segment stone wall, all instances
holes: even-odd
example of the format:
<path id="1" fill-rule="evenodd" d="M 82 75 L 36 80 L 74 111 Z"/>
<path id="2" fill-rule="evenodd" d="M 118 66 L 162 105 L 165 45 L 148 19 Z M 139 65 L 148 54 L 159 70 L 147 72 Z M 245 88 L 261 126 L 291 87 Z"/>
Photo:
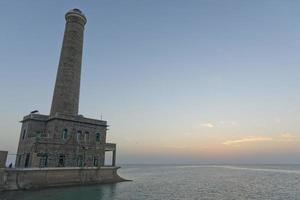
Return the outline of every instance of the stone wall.
<path id="1" fill-rule="evenodd" d="M 6 151 L 0 151 L 0 168 L 5 168 L 7 157 L 8 152 Z"/>
<path id="2" fill-rule="evenodd" d="M 77 185 L 99 184 L 102 183 L 114 183 L 124 181 L 126 180 L 122 178 L 117 174 L 118 167 L 82 168 L 75 167 L 73 168 L 40 168 L 18 169 L 0 169 L 0 190 L 11 190 L 30 189 L 34 189 L 50 187 L 68 186 Z"/>

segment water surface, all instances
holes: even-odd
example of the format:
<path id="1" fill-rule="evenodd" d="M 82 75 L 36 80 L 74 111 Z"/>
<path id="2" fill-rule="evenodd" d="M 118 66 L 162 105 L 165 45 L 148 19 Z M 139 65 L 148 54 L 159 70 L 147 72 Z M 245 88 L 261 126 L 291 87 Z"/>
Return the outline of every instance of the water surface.
<path id="1" fill-rule="evenodd" d="M 300 165 L 249 165 L 241 166 L 219 165 L 126 165 L 119 170 L 119 174 L 124 177 L 134 181 L 112 184 L 57 188 L 46 189 L 33 191 L 23 191 L 7 192 L 0 194 L 0 200 L 99 200 L 151 200 L 194 200 L 198 199 L 209 200 L 233 200 L 248 199 L 259 200 L 264 199 L 273 200 L 293 200 L 300 199 Z"/>

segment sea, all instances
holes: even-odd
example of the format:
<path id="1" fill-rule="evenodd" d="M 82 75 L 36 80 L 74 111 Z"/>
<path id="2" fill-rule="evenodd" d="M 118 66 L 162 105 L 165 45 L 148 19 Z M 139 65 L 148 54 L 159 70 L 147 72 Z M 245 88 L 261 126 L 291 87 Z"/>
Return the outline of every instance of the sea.
<path id="1" fill-rule="evenodd" d="M 245 200 L 300 200 L 300 165 L 125 165 L 118 171 L 121 176 L 132 181 L 110 184 L 56 188 L 27 191 L 22 191 L 4 192 L 0 193 L 0 200 Z"/>

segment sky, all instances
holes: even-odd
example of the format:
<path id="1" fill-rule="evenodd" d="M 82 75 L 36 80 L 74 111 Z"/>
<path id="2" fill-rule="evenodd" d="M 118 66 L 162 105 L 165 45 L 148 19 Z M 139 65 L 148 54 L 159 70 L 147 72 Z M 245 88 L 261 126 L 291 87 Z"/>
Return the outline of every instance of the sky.
<path id="1" fill-rule="evenodd" d="M 0 98 L 0 149 L 8 150 L 11 155 L 16 153 L 21 125 L 19 121 L 32 110 L 38 110 L 43 114 L 49 114 L 65 24 L 64 13 L 73 8 L 79 8 L 84 12 L 88 20 L 85 31 L 79 113 L 87 117 L 107 120 L 110 126 L 107 135 L 107 141 L 117 143 L 117 163 L 166 163 L 191 164 L 222 163 L 300 163 L 300 20 L 300 1 L 258 0 L 249 1 L 233 0 L 162 0 L 69 1 L 53 0 L 49 1 L 27 0 L 2 0 L 0 4 Z"/>

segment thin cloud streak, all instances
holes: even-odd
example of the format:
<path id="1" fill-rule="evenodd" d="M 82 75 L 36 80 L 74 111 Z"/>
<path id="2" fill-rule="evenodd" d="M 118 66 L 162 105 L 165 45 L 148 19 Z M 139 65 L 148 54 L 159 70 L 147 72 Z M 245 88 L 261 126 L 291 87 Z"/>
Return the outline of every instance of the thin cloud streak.
<path id="1" fill-rule="evenodd" d="M 256 142 L 269 141 L 281 142 L 284 141 L 296 141 L 299 139 L 300 139 L 299 137 L 294 135 L 290 133 L 284 133 L 276 137 L 257 136 L 252 136 L 239 139 L 233 140 L 228 140 L 223 142 L 222 144 L 225 145 L 229 146 L 232 145 L 238 145 L 242 143 Z"/>
<path id="2" fill-rule="evenodd" d="M 271 141 L 274 139 L 270 137 L 257 136 L 253 136 L 255 137 L 248 137 L 235 140 L 228 140 L 222 143 L 222 144 L 227 145 L 237 145 L 243 143 L 256 142 L 267 141 Z"/>
<path id="3" fill-rule="evenodd" d="M 284 133 L 280 135 L 280 139 L 287 140 L 295 140 L 299 139 L 299 137 L 294 135 L 290 133 Z"/>
<path id="4" fill-rule="evenodd" d="M 213 128 L 215 126 L 211 123 L 205 123 L 201 124 L 202 127 Z"/>

